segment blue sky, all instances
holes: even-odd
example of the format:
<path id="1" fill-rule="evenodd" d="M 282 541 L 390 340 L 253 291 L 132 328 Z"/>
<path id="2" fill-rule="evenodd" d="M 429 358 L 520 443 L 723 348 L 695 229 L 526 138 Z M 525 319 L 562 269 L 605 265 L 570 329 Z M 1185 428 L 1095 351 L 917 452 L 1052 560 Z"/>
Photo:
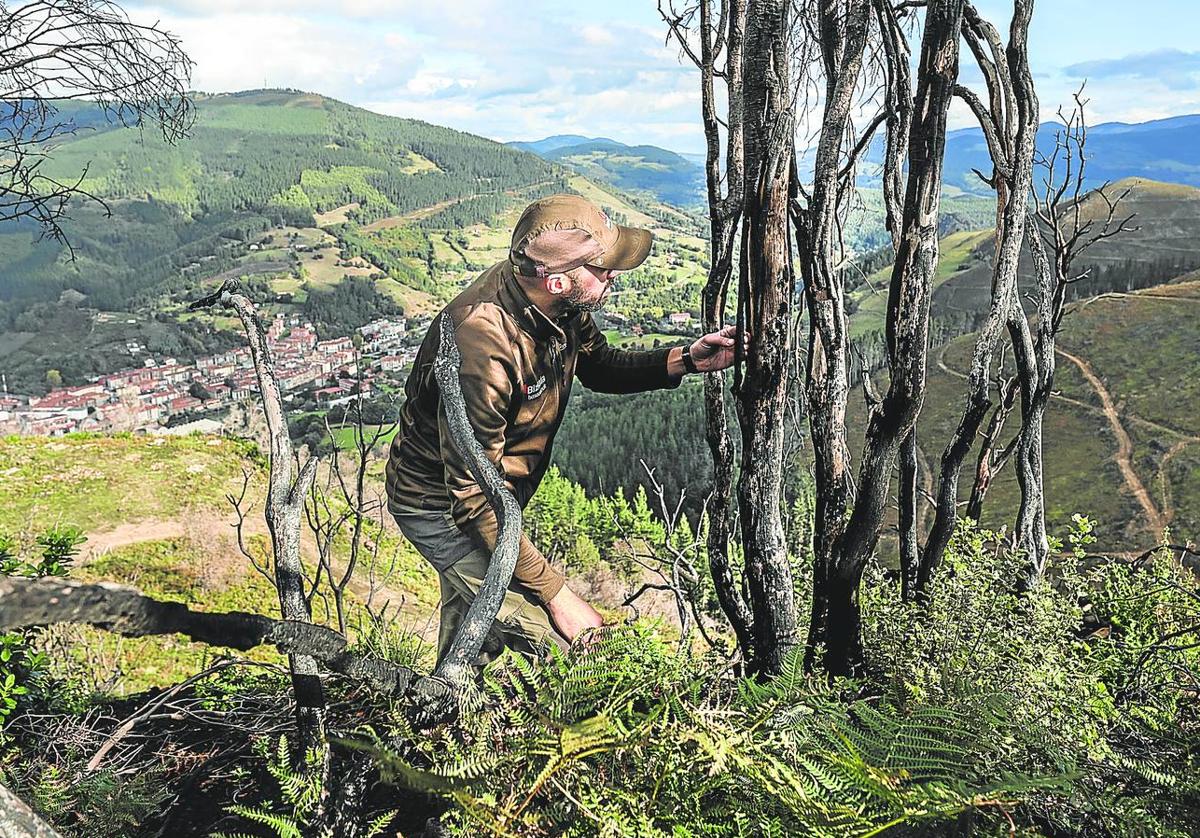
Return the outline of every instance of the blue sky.
<path id="1" fill-rule="evenodd" d="M 426 0 L 261 0 L 250 7 L 240 0 L 168 0 L 126 6 L 135 20 L 155 20 L 178 35 L 196 63 L 192 86 L 211 93 L 265 86 L 299 88 L 329 95 L 382 113 L 418 118 L 501 140 L 534 139 L 557 133 L 574 133 L 655 144 L 685 152 L 702 151 L 697 75 L 664 40 L 666 31 L 653 0 L 614 0 L 578 6 L 545 0 L 456 0 L 434 4 Z M 1139 121 L 1200 111 L 1200 7 L 1182 0 L 1038 0 L 1031 37 L 1031 54 L 1045 119 L 1087 77 L 1090 121 Z M 1007 12 L 1003 0 L 976 0 L 981 13 L 1006 30 Z M 961 107 L 953 115 L 953 128 L 970 125 L 970 115 Z"/>

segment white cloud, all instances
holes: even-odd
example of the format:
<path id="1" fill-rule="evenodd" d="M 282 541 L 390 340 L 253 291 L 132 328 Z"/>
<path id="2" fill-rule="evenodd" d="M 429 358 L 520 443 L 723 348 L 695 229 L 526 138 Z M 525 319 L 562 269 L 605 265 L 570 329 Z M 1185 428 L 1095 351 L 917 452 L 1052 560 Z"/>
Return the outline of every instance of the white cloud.
<path id="1" fill-rule="evenodd" d="M 293 87 L 353 101 L 372 90 L 406 84 L 414 76 L 420 61 L 407 36 L 399 33 L 370 33 L 348 23 L 331 23 L 301 16 L 270 12 L 234 12 L 210 16 L 173 16 L 164 10 L 161 15 L 163 27 L 180 37 L 184 48 L 195 62 L 192 78 L 193 89 L 213 92 L 262 87 Z"/>
<path id="2" fill-rule="evenodd" d="M 604 27 L 596 25 L 586 25 L 580 31 L 580 35 L 584 43 L 593 46 L 605 46 L 617 44 L 616 38 L 612 31 Z"/>
<path id="3" fill-rule="evenodd" d="M 128 7 L 135 20 L 155 20 L 179 35 L 196 64 L 192 86 L 205 91 L 237 90 L 262 86 L 293 87 L 322 93 L 385 113 L 418 118 L 502 140 L 527 139 L 567 132 L 610 137 L 627 142 L 650 142 L 683 151 L 702 151 L 698 75 L 674 44 L 665 43 L 665 28 L 650 0 L 612 0 L 580 22 L 575 11 L 550 0 L 458 0 L 452 5 L 414 0 L 262 0 L 249 6 L 242 0 L 162 0 L 152 5 Z M 1144 119 L 1200 110 L 1200 92 L 1146 77 L 1103 78 L 1090 85 L 1092 120 Z M 1057 58 L 1034 55 L 1044 119 L 1052 118 L 1058 103 L 1067 102 L 1078 80 L 1055 66 Z M 951 128 L 973 125 L 973 116 L 957 104 L 951 115 Z M 979 77 L 964 60 L 964 80 L 973 84 Z M 1130 44 L 1130 52 L 1152 50 L 1155 44 Z M 1076 65 L 1092 56 L 1071 54 Z"/>

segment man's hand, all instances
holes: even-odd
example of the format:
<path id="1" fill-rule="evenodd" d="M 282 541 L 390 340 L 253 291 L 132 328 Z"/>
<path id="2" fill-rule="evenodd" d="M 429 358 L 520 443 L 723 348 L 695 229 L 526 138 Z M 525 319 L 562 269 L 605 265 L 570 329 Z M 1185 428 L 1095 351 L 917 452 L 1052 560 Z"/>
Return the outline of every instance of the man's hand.
<path id="1" fill-rule="evenodd" d="M 600 627 L 603 623 L 603 618 L 592 606 L 564 585 L 546 606 L 549 615 L 556 629 L 569 641 L 573 641 L 585 629 Z"/>
<path id="2" fill-rule="evenodd" d="M 690 354 L 699 372 L 708 372 L 726 369 L 733 365 L 738 331 L 736 325 L 727 325 L 719 331 L 705 335 L 692 344 Z"/>

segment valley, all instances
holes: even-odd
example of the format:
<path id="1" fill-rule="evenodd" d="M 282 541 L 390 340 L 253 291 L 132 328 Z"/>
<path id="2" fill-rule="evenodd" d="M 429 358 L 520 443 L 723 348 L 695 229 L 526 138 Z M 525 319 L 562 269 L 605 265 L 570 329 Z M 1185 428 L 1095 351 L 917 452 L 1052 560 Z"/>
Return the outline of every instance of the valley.
<path id="1" fill-rule="evenodd" d="M 66 145 L 56 163 L 63 171 L 84 161 L 114 217 L 82 205 L 72 227 L 75 256 L 52 242 L 34 243 L 28 230 L 0 232 L 0 363 L 10 392 L 38 396 L 56 385 L 82 387 L 100 376 L 145 365 L 147 358 L 186 364 L 244 346 L 240 324 L 224 313 L 189 312 L 186 305 L 229 277 L 239 277 L 268 320 L 312 325 L 320 340 L 340 339 L 380 316 L 408 325 L 401 343 L 363 358 L 377 398 L 393 406 L 411 352 L 429 318 L 478 272 L 506 255 L 510 228 L 527 199 L 547 191 L 571 190 L 601 204 L 616 220 L 653 228 L 657 241 L 644 268 L 621 277 L 605 315 L 608 338 L 616 345 L 648 346 L 677 341 L 694 332 L 708 259 L 704 223 L 692 209 L 661 200 L 643 184 L 621 184 L 620 168 L 677 165 L 654 150 L 576 137 L 540 151 L 552 160 L 422 123 L 376 116 L 322 97 L 271 90 L 201 99 L 195 135 L 176 148 L 101 126 Z M 1200 428 L 1188 418 L 1200 355 L 1190 324 L 1200 297 L 1193 243 L 1200 232 L 1200 189 L 1133 178 L 1108 187 L 1124 191 L 1142 229 L 1089 253 L 1090 279 L 1079 285 L 1062 336 L 1057 392 L 1047 422 L 1048 515 L 1060 531 L 1077 511 L 1097 517 L 1111 549 L 1132 550 L 1151 543 L 1164 526 L 1185 541 L 1200 532 Z M 635 408 L 637 421 L 615 401 L 582 396 L 578 414 L 569 416 L 558 456 L 567 477 L 600 494 L 622 485 L 628 495 L 645 482 L 628 468 L 629 457 L 657 462 L 669 488 L 700 497 L 707 482 L 698 388 L 684 388 L 671 406 Z M 920 423 L 922 479 L 926 483 L 958 411 L 970 335 L 987 295 L 991 243 L 985 198 L 948 188 L 946 206 L 952 227 L 944 232 L 932 314 L 938 349 L 932 354 L 928 398 Z M 886 305 L 887 269 L 870 272 L 850 292 L 851 331 L 868 357 L 879 358 Z M 984 514 L 986 526 L 1010 521 L 1017 490 L 1010 472 L 997 479 Z M 105 520 L 81 516 L 98 534 L 131 524 L 130 510 L 113 509 Z M 320 415 L 316 383 L 298 393 L 297 416 Z M 602 432 L 605 450 L 622 451 L 625 465 L 614 471 L 588 442 Z M 862 185 L 864 225 L 877 224 L 878 194 Z M 180 537 L 177 517 L 150 515 L 167 528 L 147 542 Z M 861 400 L 851 399 L 851 447 L 863 420 Z M 315 443 L 324 432 L 305 419 L 304 439 Z M 671 417 L 685 415 L 692 433 L 678 433 Z M 860 241 L 882 243 L 880 226 Z"/>

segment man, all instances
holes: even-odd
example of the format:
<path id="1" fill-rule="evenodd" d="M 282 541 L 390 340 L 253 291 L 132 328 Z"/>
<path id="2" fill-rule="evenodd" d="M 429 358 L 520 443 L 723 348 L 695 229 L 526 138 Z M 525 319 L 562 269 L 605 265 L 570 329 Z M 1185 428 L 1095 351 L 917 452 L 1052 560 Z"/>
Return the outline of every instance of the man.
<path id="1" fill-rule="evenodd" d="M 636 352 L 611 348 L 590 315 L 603 304 L 618 273 L 640 266 L 651 249 L 650 231 L 613 224 L 602 211 L 583 198 L 566 194 L 539 199 L 525 209 L 514 230 L 508 259 L 491 266 L 448 305 L 461 355 L 459 376 L 469 420 L 482 447 L 523 509 L 549 466 L 553 438 L 561 422 L 575 375 L 589 389 L 609 393 L 628 393 L 677 387 L 685 373 L 724 369 L 733 363 L 734 326 L 703 337 L 688 346 Z M 497 518 L 450 437 L 433 368 L 439 340 L 439 318 L 435 318 L 421 346 L 405 388 L 406 398 L 385 471 L 389 508 L 404 534 L 439 573 L 442 601 L 437 660 L 446 654 L 484 577 L 497 538 Z M 584 630 L 603 623 L 595 609 L 572 590 L 524 534 L 513 578 L 480 661 L 491 660 L 505 645 L 536 654 L 549 642 L 565 646 Z"/>

